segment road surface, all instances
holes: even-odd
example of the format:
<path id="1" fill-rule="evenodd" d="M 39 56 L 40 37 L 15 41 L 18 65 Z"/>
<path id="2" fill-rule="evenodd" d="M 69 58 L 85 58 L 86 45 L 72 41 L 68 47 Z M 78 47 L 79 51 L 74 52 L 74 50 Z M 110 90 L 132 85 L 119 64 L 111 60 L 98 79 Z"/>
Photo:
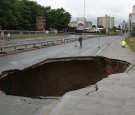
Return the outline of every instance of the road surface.
<path id="1" fill-rule="evenodd" d="M 103 37 L 93 38 L 85 40 L 83 40 L 83 47 L 80 47 L 78 41 L 70 43 L 68 43 L 60 45 L 49 47 L 41 49 L 34 50 L 20 53 L 0 57 L 0 74 L 4 71 L 12 69 L 23 69 L 34 64 L 42 61 L 48 58 L 56 58 L 63 57 L 80 56 L 94 56 L 98 54 L 107 44 L 108 40 L 111 42 L 111 40 L 118 38 L 118 36 L 111 36 L 107 37 Z"/>
<path id="2" fill-rule="evenodd" d="M 92 39 L 83 40 L 83 47 L 80 48 L 79 43 L 78 41 L 60 45 L 35 50 L 19 53 L 11 55 L 4 56 L 0 57 L 0 74 L 4 71 L 14 69 L 23 69 L 34 64 L 44 60 L 48 58 L 70 57 L 75 56 L 94 56 L 98 54 L 107 44 L 108 40 L 111 42 L 113 40 L 118 38 L 118 36 L 109 36 L 111 37 L 90 38 Z M 0 115 L 39 115 L 40 109 L 46 110 L 48 107 L 48 113 L 50 108 L 54 108 L 50 105 L 56 106 L 54 105 L 60 100 L 58 99 L 49 98 L 47 99 L 34 99 L 25 97 L 11 96 L 5 95 L 1 90 L 0 93 L 0 109 L 1 107 Z M 77 45 L 77 47 L 74 46 Z"/>

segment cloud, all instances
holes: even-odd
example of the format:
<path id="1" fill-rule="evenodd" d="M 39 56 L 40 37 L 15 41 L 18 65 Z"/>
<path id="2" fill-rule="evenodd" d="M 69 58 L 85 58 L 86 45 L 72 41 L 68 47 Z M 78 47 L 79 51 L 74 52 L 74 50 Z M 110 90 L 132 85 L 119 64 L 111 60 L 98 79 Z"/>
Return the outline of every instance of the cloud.
<path id="1" fill-rule="evenodd" d="M 88 21 L 92 21 L 92 22 L 96 23 L 97 16 L 98 17 L 102 17 L 106 15 L 107 13 L 107 15 L 112 17 L 113 16 L 115 17 L 115 21 L 116 23 L 120 23 L 120 20 L 124 20 L 128 21 L 129 12 L 130 14 L 132 11 L 133 5 L 135 5 L 134 1 L 132 0 L 100 0 L 85 0 L 85 17 L 86 17 Z M 76 19 L 78 17 L 83 17 L 84 15 L 84 0 L 34 0 L 38 3 L 44 6 L 52 6 L 50 7 L 54 9 L 59 8 L 63 8 L 72 15 L 73 19 Z"/>

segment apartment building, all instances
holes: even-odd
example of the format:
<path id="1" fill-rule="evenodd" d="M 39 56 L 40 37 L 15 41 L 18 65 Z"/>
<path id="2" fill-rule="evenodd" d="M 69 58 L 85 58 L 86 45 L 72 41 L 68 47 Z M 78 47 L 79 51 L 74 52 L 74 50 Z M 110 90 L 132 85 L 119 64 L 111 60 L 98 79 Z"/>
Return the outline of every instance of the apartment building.
<path id="1" fill-rule="evenodd" d="M 133 7 L 133 12 L 129 14 L 129 21 L 133 28 L 134 27 L 135 29 L 135 4 Z"/>
<path id="2" fill-rule="evenodd" d="M 105 17 L 97 17 L 97 25 L 100 25 L 104 27 L 105 28 L 110 28 L 111 29 L 114 25 L 114 17 L 112 17 L 105 15 Z"/>

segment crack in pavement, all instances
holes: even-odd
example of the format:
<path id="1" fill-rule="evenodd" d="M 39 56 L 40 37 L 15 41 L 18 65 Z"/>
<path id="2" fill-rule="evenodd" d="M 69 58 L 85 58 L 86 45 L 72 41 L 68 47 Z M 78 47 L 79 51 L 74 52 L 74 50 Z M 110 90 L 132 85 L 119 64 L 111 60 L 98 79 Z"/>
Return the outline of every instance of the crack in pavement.
<path id="1" fill-rule="evenodd" d="M 91 92 L 86 93 L 86 96 L 93 92 L 99 91 L 98 90 L 98 85 L 96 83 L 95 88 L 95 90 L 93 91 L 89 91 Z"/>

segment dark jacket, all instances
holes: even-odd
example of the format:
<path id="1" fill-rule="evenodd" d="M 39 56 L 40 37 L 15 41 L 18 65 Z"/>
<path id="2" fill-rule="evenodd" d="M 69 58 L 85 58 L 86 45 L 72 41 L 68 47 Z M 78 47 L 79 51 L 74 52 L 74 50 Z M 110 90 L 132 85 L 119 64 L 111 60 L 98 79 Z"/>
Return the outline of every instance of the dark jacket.
<path id="1" fill-rule="evenodd" d="M 82 42 L 82 37 L 80 36 L 79 38 L 79 42 Z"/>

